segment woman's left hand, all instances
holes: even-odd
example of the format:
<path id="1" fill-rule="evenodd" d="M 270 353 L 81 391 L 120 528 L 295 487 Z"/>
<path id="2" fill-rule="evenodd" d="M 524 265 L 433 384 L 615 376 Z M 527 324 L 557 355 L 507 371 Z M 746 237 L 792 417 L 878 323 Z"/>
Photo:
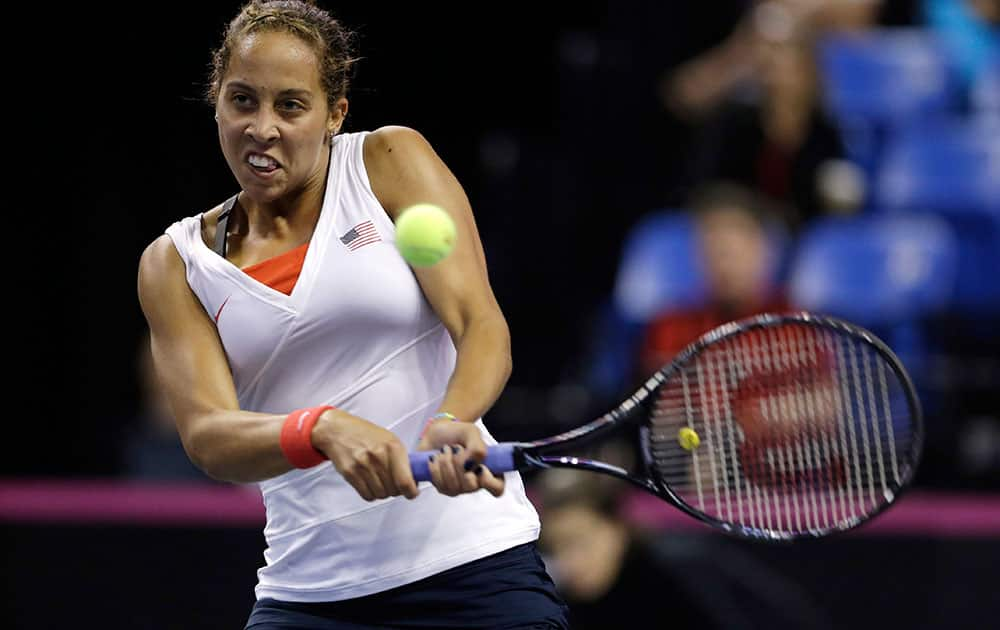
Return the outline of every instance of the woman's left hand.
<path id="1" fill-rule="evenodd" d="M 455 496 L 484 489 L 494 496 L 499 497 L 504 492 L 505 484 L 503 474 L 496 476 L 481 463 L 486 457 L 487 447 L 478 428 L 472 423 L 447 420 L 439 420 L 431 423 L 417 449 L 422 451 L 433 450 L 437 451 L 429 461 L 432 482 L 439 492 L 448 496 Z"/>

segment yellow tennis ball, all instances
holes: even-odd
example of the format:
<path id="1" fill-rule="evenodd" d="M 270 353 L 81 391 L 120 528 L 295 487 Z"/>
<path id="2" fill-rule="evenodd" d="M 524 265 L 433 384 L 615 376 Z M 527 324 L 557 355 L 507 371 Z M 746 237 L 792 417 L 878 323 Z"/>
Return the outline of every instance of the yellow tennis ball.
<path id="1" fill-rule="evenodd" d="M 420 203 L 405 209 L 396 219 L 396 245 L 404 259 L 413 267 L 427 267 L 436 264 L 449 255 L 455 246 L 456 236 L 456 226 L 449 214 L 439 206 L 428 203 Z"/>
<path id="2" fill-rule="evenodd" d="M 686 450 L 692 450 L 696 448 L 700 445 L 700 437 L 693 429 L 687 427 L 681 428 L 678 433 L 678 441 L 682 448 Z"/>

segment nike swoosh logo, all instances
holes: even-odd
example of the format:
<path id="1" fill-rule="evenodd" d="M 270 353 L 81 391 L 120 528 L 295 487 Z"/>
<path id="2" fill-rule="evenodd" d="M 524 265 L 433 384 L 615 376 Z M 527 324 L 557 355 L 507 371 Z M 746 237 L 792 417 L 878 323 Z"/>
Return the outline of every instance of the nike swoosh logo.
<path id="1" fill-rule="evenodd" d="M 214 318 L 216 323 L 218 323 L 219 318 L 223 309 L 226 305 L 231 297 L 231 295 L 226 298 L 226 299 L 222 304 L 218 310 Z"/>
<path id="2" fill-rule="evenodd" d="M 304 421 L 309 415 L 308 411 L 301 413 L 298 419 L 296 429 L 299 432 L 301 432 L 303 427 Z"/>

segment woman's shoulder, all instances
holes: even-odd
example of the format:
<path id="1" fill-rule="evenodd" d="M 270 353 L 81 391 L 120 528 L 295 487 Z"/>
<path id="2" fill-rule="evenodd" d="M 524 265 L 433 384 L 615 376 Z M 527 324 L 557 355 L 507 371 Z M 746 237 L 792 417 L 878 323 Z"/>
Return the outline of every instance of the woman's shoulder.
<path id="1" fill-rule="evenodd" d="M 199 234 L 206 245 L 211 247 L 214 240 L 216 229 L 224 203 L 220 203 L 203 211 L 180 220 L 171 226 L 171 229 L 179 225 L 183 227 L 187 222 L 197 222 Z M 178 250 L 170 229 L 166 233 L 161 234 L 146 247 L 141 257 L 142 261 L 149 261 L 155 265 L 155 261 L 161 262 L 174 259 L 172 255 L 178 255 Z"/>
<path id="2" fill-rule="evenodd" d="M 172 238 L 167 234 L 161 234 L 149 244 L 141 254 L 138 267 L 138 282 L 140 301 L 146 296 L 155 296 L 170 279 L 184 276 L 184 264 L 179 252 Z"/>
<path id="3" fill-rule="evenodd" d="M 385 126 L 370 132 L 365 138 L 363 153 L 364 163 L 372 190 L 384 207 L 389 210 L 396 207 L 398 193 L 411 189 L 415 182 L 425 181 L 439 173 L 442 162 L 424 136 L 412 128 L 401 126 Z"/>
<path id="4" fill-rule="evenodd" d="M 399 125 L 388 125 L 376 129 L 367 133 L 364 139 L 364 150 L 366 161 L 370 158 L 386 159 L 400 156 L 399 152 L 407 153 L 425 146 L 429 149 L 429 144 L 422 134 L 413 128 Z M 397 156 L 392 156 L 392 152 L 397 152 Z"/>

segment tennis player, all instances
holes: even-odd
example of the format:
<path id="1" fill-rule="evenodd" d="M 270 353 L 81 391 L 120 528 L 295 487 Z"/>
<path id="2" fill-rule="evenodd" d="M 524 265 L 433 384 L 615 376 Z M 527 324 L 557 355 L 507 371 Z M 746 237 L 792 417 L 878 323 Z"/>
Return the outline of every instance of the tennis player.
<path id="1" fill-rule="evenodd" d="M 419 132 L 388 126 L 371 132 L 339 133 L 349 109 L 346 96 L 354 62 L 351 33 L 316 5 L 294 1 L 248 3 L 231 22 L 214 56 L 208 94 L 215 111 L 221 148 L 241 190 L 225 203 L 171 225 L 141 256 L 138 278 L 139 299 L 151 330 L 152 353 L 191 461 L 217 480 L 259 483 L 267 512 L 265 566 L 258 571 L 257 600 L 246 628 L 566 628 L 565 609 L 535 548 L 540 524 L 518 474 L 495 475 L 480 463 L 493 440 L 480 419 L 503 389 L 511 369 L 509 330 L 489 285 L 485 260 L 467 197 L 450 171 Z M 438 204 L 453 216 L 459 232 L 453 255 L 434 267 L 412 270 L 394 248 L 394 219 L 401 210 L 420 201 Z M 408 450 L 439 450 L 430 465 L 433 483 L 416 484 L 408 465 Z"/>

